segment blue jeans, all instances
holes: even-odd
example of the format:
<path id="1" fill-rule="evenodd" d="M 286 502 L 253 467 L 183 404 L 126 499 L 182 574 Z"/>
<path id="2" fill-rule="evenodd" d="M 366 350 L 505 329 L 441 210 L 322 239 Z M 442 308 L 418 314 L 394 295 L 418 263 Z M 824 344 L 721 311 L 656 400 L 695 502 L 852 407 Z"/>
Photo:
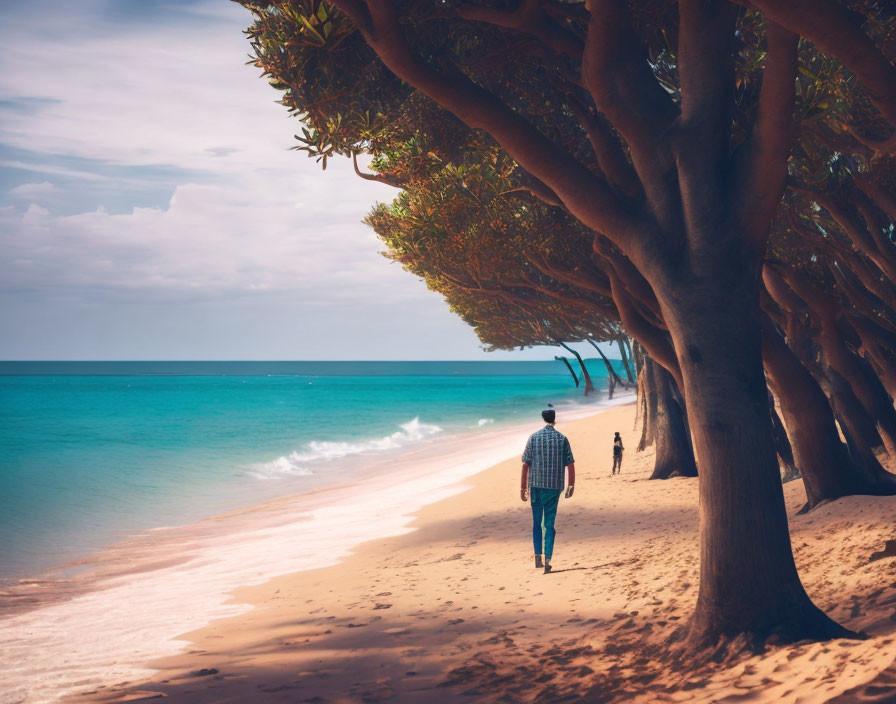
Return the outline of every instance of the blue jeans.
<path id="1" fill-rule="evenodd" d="M 553 551 L 555 532 L 554 525 L 559 501 L 562 490 L 558 490 L 530 487 L 530 498 L 533 515 L 533 541 L 535 554 L 544 554 L 545 559 L 551 559 Z"/>

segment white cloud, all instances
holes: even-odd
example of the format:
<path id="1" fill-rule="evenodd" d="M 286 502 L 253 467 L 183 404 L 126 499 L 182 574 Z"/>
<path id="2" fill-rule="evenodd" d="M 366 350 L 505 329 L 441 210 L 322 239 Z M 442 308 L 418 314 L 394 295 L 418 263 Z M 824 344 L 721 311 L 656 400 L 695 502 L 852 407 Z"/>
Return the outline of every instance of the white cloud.
<path id="1" fill-rule="evenodd" d="M 23 214 L 9 209 L 0 214 L 0 247 L 6 255 L 0 263 L 0 279 L 10 288 L 65 290 L 68 296 L 91 296 L 101 289 L 106 298 L 144 290 L 149 295 L 189 295 L 201 298 L 265 291 L 312 296 L 323 303 L 350 302 L 363 307 L 371 295 L 397 299 L 423 293 L 411 278 L 379 256 L 380 243 L 359 221 L 372 194 L 351 196 L 335 187 L 353 177 L 337 171 L 330 180 L 320 177 L 304 185 L 300 194 L 290 181 L 248 189 L 236 186 L 184 184 L 177 188 L 166 209 L 136 208 L 128 214 L 111 214 L 101 209 L 60 218 L 33 202 Z"/>
<path id="2" fill-rule="evenodd" d="M 27 227 L 33 226 L 42 227 L 42 223 L 49 214 L 49 210 L 40 206 L 35 203 L 31 203 L 26 210 L 22 218 L 22 223 Z"/>
<path id="3" fill-rule="evenodd" d="M 15 198 L 25 200 L 33 200 L 42 198 L 52 193 L 55 189 L 54 185 L 47 181 L 37 183 L 28 183 L 22 184 L 11 189 L 9 189 L 8 194 Z"/>
<path id="4" fill-rule="evenodd" d="M 108 177 L 85 170 L 74 169 L 50 164 L 44 164 L 24 162 L 19 160 L 0 160 L 0 168 L 22 170 L 39 173 L 63 176 L 76 179 L 81 179 L 91 181 L 105 181 Z"/>

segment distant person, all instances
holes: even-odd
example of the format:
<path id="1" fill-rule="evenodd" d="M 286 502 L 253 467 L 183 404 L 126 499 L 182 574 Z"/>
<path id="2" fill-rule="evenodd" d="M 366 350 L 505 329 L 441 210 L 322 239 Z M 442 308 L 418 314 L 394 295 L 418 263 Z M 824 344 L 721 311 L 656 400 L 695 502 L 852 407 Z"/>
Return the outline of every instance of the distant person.
<path id="1" fill-rule="evenodd" d="M 550 573 L 555 534 L 554 525 L 560 496 L 564 488 L 564 469 L 568 467 L 569 484 L 565 495 L 567 499 L 573 497 L 575 478 L 575 467 L 569 440 L 554 428 L 556 412 L 550 405 L 541 414 L 546 426 L 529 437 L 522 458 L 521 487 L 521 501 L 527 501 L 530 493 L 533 518 L 533 538 L 536 568 L 543 568 L 545 574 Z"/>
<path id="2" fill-rule="evenodd" d="M 621 472 L 622 461 L 624 448 L 619 432 L 616 431 L 613 442 L 613 466 L 611 476 Z"/>

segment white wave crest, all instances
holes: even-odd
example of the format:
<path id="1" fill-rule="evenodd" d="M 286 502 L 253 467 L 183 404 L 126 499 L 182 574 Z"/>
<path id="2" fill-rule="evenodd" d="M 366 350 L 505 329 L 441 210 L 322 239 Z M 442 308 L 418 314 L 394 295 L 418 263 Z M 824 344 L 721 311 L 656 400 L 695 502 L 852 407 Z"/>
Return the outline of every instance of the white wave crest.
<path id="1" fill-rule="evenodd" d="M 294 451 L 288 455 L 279 457 L 275 460 L 255 466 L 250 474 L 260 478 L 267 478 L 289 476 L 304 476 L 312 474 L 308 464 L 330 461 L 357 454 L 398 449 L 442 432 L 442 428 L 436 425 L 423 423 L 417 418 L 400 425 L 400 430 L 384 437 L 357 442 L 311 441 L 303 446 L 302 451 Z"/>
<path id="2" fill-rule="evenodd" d="M 486 425 L 494 423 L 494 419 L 492 418 L 480 418 L 477 423 L 478 427 L 482 427 Z"/>

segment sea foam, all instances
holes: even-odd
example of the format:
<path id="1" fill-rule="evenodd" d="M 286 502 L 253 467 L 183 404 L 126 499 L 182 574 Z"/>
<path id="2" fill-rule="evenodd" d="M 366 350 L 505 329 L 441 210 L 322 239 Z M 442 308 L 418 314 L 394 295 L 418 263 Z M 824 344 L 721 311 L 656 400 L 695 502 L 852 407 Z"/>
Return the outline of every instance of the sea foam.
<path id="1" fill-rule="evenodd" d="M 421 422 L 418 416 L 400 426 L 400 430 L 383 437 L 356 442 L 312 441 L 305 444 L 302 449 L 268 462 L 255 465 L 249 473 L 261 479 L 288 476 L 306 476 L 312 474 L 311 464 L 330 461 L 363 453 L 380 452 L 399 449 L 442 432 L 442 428 L 436 425 Z"/>

